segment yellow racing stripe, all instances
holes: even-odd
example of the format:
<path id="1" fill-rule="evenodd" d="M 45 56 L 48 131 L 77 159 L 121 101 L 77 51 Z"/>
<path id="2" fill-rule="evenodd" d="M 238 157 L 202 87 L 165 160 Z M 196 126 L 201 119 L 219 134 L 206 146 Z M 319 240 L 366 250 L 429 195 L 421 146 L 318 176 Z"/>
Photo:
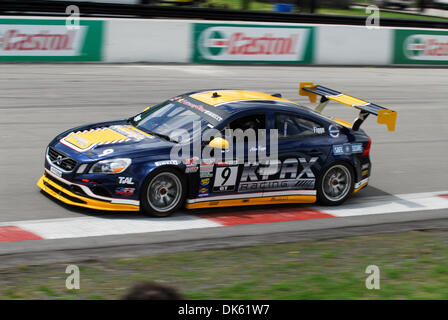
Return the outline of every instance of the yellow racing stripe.
<path id="1" fill-rule="evenodd" d="M 332 100 L 349 106 L 353 106 L 364 105 L 368 104 L 368 102 L 354 97 L 348 95 L 342 94 L 343 95 L 333 96 L 329 96 L 328 98 Z"/>

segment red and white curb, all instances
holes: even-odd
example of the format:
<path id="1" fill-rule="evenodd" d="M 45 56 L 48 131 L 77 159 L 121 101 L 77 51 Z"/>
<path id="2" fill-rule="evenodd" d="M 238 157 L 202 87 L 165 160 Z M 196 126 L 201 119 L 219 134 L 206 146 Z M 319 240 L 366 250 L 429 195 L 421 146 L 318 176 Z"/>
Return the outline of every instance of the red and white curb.
<path id="1" fill-rule="evenodd" d="M 266 209 L 252 209 L 248 207 L 243 210 L 239 208 L 235 210 L 229 209 L 215 209 L 208 212 L 198 211 L 193 214 L 179 214 L 166 218 L 144 218 L 133 215 L 128 218 L 115 218 L 110 216 L 84 217 L 22 221 L 0 223 L 0 242 L 9 242 L 29 240 L 80 238 L 88 237 L 145 233 L 231 226 L 237 225 L 278 222 L 324 218 L 345 217 L 378 214 L 389 214 L 393 213 L 444 209 L 448 209 L 448 191 L 382 196 L 377 197 L 355 198 L 338 207 L 305 207 L 301 206 L 295 207 L 277 207 L 273 206 Z"/>

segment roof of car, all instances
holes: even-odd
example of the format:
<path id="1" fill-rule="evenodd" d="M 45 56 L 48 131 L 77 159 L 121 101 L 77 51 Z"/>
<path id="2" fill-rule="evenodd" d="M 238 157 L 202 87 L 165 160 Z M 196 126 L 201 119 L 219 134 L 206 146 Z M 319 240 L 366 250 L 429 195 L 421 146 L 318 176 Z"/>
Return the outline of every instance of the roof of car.
<path id="1" fill-rule="evenodd" d="M 286 112 L 299 112 L 302 114 L 313 118 L 317 117 L 331 122 L 331 119 L 317 113 L 311 109 L 298 104 L 290 100 L 266 93 L 254 91 L 221 89 L 212 89 L 214 90 L 197 91 L 184 94 L 190 98 L 203 103 L 211 108 L 217 108 L 220 112 L 221 116 L 237 113 L 255 108 L 259 111 L 268 109 Z"/>
<path id="2" fill-rule="evenodd" d="M 190 97 L 210 105 L 215 106 L 219 106 L 228 103 L 243 101 L 264 100 L 281 101 L 293 103 L 292 101 L 276 96 L 266 93 L 254 91 L 236 90 L 211 90 L 191 94 Z"/>

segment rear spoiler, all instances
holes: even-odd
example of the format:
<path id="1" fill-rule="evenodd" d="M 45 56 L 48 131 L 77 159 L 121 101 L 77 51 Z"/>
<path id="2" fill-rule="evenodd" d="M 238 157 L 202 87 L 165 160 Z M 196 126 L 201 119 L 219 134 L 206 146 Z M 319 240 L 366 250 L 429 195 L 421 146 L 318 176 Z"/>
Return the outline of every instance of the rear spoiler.
<path id="1" fill-rule="evenodd" d="M 322 86 L 313 84 L 312 82 L 301 82 L 299 88 L 299 95 L 308 97 L 311 103 L 315 103 L 317 99 L 317 96 L 322 96 L 319 104 L 315 109 L 316 112 L 321 113 L 330 100 L 332 100 L 360 110 L 359 114 L 352 126 L 352 130 L 359 130 L 360 127 L 369 114 L 377 115 L 377 122 L 380 124 L 385 124 L 389 131 L 394 131 L 397 117 L 397 112 L 391 110 L 369 102 L 356 98 Z"/>

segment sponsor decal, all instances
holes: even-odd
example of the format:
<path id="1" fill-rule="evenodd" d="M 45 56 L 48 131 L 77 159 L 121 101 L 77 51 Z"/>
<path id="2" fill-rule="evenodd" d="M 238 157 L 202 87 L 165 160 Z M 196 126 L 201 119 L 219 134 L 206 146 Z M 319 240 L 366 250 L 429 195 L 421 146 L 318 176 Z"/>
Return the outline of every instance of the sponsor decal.
<path id="1" fill-rule="evenodd" d="M 249 150 L 249 152 L 265 151 L 266 151 L 266 147 L 262 146 L 257 147 L 259 148 L 255 147 L 251 147 Z"/>
<path id="2" fill-rule="evenodd" d="M 60 140 L 61 143 L 79 152 L 84 152 L 89 150 L 95 146 L 95 144 L 91 142 L 90 142 L 77 134 L 78 132 L 76 133 L 71 133 L 66 137 Z"/>
<path id="3" fill-rule="evenodd" d="M 275 190 L 298 189 L 313 189 L 315 184 L 315 179 L 288 179 L 284 180 L 278 180 L 260 181 L 254 182 L 240 183 L 239 187 L 238 192 L 256 192 L 266 190 Z"/>
<path id="4" fill-rule="evenodd" d="M 118 177 L 119 181 L 118 183 L 121 184 L 134 185 L 134 182 L 132 177 Z"/>
<path id="5" fill-rule="evenodd" d="M 213 171 L 200 171 L 200 178 L 213 177 Z"/>
<path id="6" fill-rule="evenodd" d="M 334 125 L 330 125 L 328 131 L 329 131 L 329 135 L 334 138 L 335 138 L 339 137 L 340 131 L 338 127 Z"/>
<path id="7" fill-rule="evenodd" d="M 188 106 L 203 113 L 208 116 L 219 122 L 223 120 L 223 118 L 215 113 L 208 110 L 202 105 L 200 104 L 196 104 L 190 101 L 183 98 L 176 101 L 179 102 Z"/>
<path id="8" fill-rule="evenodd" d="M 238 188 L 238 192 L 256 192 L 266 190 L 306 189 L 314 189 L 315 183 L 315 176 L 311 168 L 318 161 L 318 157 L 313 157 L 308 161 L 304 158 L 290 158 L 286 159 L 282 162 L 277 162 L 261 164 L 245 164 L 243 170 Z M 273 179 L 269 179 L 274 176 L 276 177 Z"/>
<path id="9" fill-rule="evenodd" d="M 120 187 L 115 189 L 115 194 L 121 195 L 130 196 L 134 195 L 135 189 L 136 188 Z"/>
<path id="10" fill-rule="evenodd" d="M 213 175 L 214 163 L 214 159 L 202 159 L 202 161 L 200 165 L 200 178 L 205 178 L 212 177 Z"/>
<path id="11" fill-rule="evenodd" d="M 323 134 L 325 133 L 325 129 L 320 127 L 313 127 L 313 132 L 316 134 Z"/>
<path id="12" fill-rule="evenodd" d="M 80 45 L 85 35 L 86 27 L 82 27 L 77 30 L 69 30 L 63 26 L 57 26 L 50 28 L 47 26 L 25 26 L 3 25 L 0 28 L 2 32 L 1 52 L 3 56 L 8 56 L 17 55 L 21 56 L 30 54 L 43 56 L 64 55 L 72 56 L 79 55 Z M 42 31 L 43 28 L 47 29 Z"/>
<path id="13" fill-rule="evenodd" d="M 363 147 L 361 143 L 357 143 L 355 144 L 351 144 L 351 152 L 354 153 L 362 153 L 363 151 Z"/>
<path id="14" fill-rule="evenodd" d="M 103 21 L 84 20 L 80 21 L 79 29 L 70 29 L 66 27 L 64 20 L 24 19 L 0 19 L 0 61 L 101 61 L 102 52 L 102 35 Z"/>
<path id="15" fill-rule="evenodd" d="M 369 168 L 370 167 L 369 163 L 366 163 L 362 165 L 361 169 L 364 170 Z"/>
<path id="16" fill-rule="evenodd" d="M 128 138 L 136 141 L 140 141 L 146 138 L 154 138 L 153 136 L 142 131 L 130 125 L 124 126 L 117 125 L 115 126 L 111 126 L 110 128 L 122 134 Z"/>
<path id="17" fill-rule="evenodd" d="M 287 196 L 283 196 L 285 197 L 273 197 L 268 200 L 272 201 L 285 201 L 289 199 L 289 197 Z"/>
<path id="18" fill-rule="evenodd" d="M 177 165 L 180 163 L 176 160 L 163 160 L 165 161 L 161 161 L 155 162 L 156 167 L 157 166 L 170 165 Z"/>
<path id="19" fill-rule="evenodd" d="M 237 160 L 227 160 L 225 161 L 221 161 L 217 162 L 217 166 L 225 166 L 238 165 L 239 163 L 239 161 Z"/>
<path id="20" fill-rule="evenodd" d="M 311 63 L 314 37 L 314 28 L 310 27 L 254 25 L 196 23 L 194 26 L 194 43 L 193 62 L 232 62 L 236 61 L 255 62 L 276 62 L 299 63 Z"/>
<path id="21" fill-rule="evenodd" d="M 211 158 L 213 159 L 202 159 L 200 165 L 206 167 L 204 166 L 209 166 L 209 165 L 213 166 L 215 162 L 215 159 Z"/>
<path id="22" fill-rule="evenodd" d="M 199 167 L 198 168 L 199 162 L 199 158 L 197 157 L 193 157 L 185 160 L 186 167 L 185 172 L 188 173 L 194 173 L 198 171 Z"/>
<path id="23" fill-rule="evenodd" d="M 214 167 L 214 163 L 202 162 L 200 165 L 200 171 L 203 172 L 212 172 Z"/>
<path id="24" fill-rule="evenodd" d="M 200 182 L 202 186 L 206 186 L 209 185 L 210 181 L 210 178 L 204 178 L 200 180 Z"/>
<path id="25" fill-rule="evenodd" d="M 59 177 L 62 177 L 62 171 L 61 171 L 56 168 L 52 166 L 50 166 L 50 171 Z"/>
<path id="26" fill-rule="evenodd" d="M 203 187 L 199 189 L 199 193 L 198 196 L 200 197 L 204 197 L 209 196 L 209 188 L 207 187 Z"/>
<path id="27" fill-rule="evenodd" d="M 336 155 L 340 155 L 344 154 L 344 149 L 342 145 L 334 145 L 333 148 L 333 154 Z"/>
<path id="28" fill-rule="evenodd" d="M 351 145 L 349 144 L 344 144 L 343 147 L 344 153 L 347 154 L 351 154 Z"/>
<path id="29" fill-rule="evenodd" d="M 363 147 L 361 143 L 357 143 L 353 144 L 347 143 L 348 144 L 338 145 L 333 145 L 333 154 L 336 155 L 347 155 L 361 153 L 363 152 Z"/>
<path id="30" fill-rule="evenodd" d="M 188 165 L 185 170 L 185 173 L 195 173 L 200 169 L 196 166 L 192 167 L 188 167 Z"/>
<path id="31" fill-rule="evenodd" d="M 188 166 L 194 166 L 198 165 L 199 161 L 199 158 L 197 157 L 193 157 L 185 160 L 185 164 Z"/>
<path id="32" fill-rule="evenodd" d="M 395 30 L 394 61 L 395 64 L 448 64 L 448 31 L 416 30 Z"/>

